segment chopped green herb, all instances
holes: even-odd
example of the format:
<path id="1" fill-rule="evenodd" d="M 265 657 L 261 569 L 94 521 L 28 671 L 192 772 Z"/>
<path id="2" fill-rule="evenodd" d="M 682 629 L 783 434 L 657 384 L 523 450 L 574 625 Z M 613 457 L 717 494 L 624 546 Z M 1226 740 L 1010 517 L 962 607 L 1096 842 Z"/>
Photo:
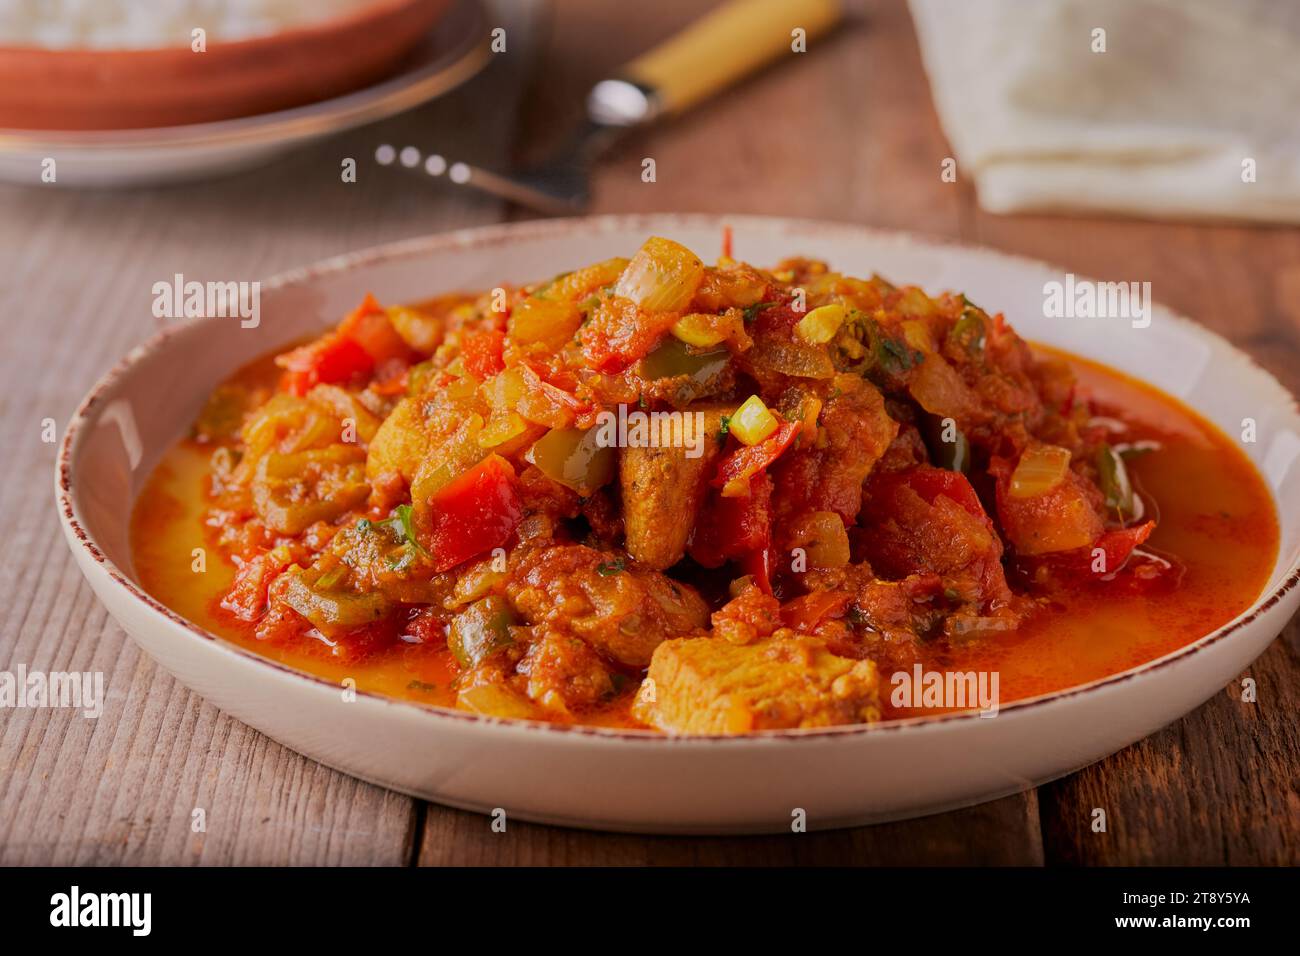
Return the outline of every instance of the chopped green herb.
<path id="1" fill-rule="evenodd" d="M 748 324 L 756 318 L 757 313 L 778 304 L 774 301 L 762 301 L 746 307 L 742 310 L 744 323 Z"/>
<path id="2" fill-rule="evenodd" d="M 398 550 L 387 556 L 385 560 L 391 570 L 397 572 L 404 571 L 414 563 L 419 552 L 418 545 L 409 542 L 403 544 Z"/>
<path id="3" fill-rule="evenodd" d="M 396 507 L 390 518 L 380 524 L 386 527 L 397 537 L 399 541 L 412 547 L 420 553 L 426 553 L 416 538 L 413 528 L 412 519 L 412 506 L 408 504 L 401 504 Z"/>
<path id="4" fill-rule="evenodd" d="M 1121 444 L 1114 446 L 1114 450 L 1126 461 L 1140 457 L 1161 447 L 1159 442 L 1152 440 L 1145 440 L 1129 444 Z"/>
<path id="5" fill-rule="evenodd" d="M 1123 459 L 1109 444 L 1102 444 L 1096 454 L 1096 465 L 1099 476 L 1099 485 L 1105 497 L 1105 505 L 1114 512 L 1122 523 L 1134 514 L 1134 494 Z"/>
<path id="6" fill-rule="evenodd" d="M 888 371 L 895 372 L 906 371 L 919 364 L 924 358 L 923 353 L 909 349 L 903 343 L 883 335 L 879 340 L 877 357 L 880 365 Z"/>
<path id="7" fill-rule="evenodd" d="M 620 557 L 611 562 L 602 562 L 596 569 L 597 573 L 603 576 L 611 576 L 622 572 L 625 568 L 624 559 Z"/>

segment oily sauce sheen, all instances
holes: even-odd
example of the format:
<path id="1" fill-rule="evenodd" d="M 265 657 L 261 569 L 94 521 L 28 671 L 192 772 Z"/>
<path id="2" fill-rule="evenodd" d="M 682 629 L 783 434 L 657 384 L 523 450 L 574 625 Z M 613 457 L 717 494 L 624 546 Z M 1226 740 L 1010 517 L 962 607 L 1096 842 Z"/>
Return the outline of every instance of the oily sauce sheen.
<path id="1" fill-rule="evenodd" d="M 1061 690 L 1121 672 L 1179 649 L 1232 619 L 1251 604 L 1263 588 L 1278 550 L 1279 530 L 1269 491 L 1248 459 L 1227 436 L 1185 405 L 1153 388 L 1093 362 L 1037 346 L 1034 353 L 1066 359 L 1098 414 L 1127 424 L 1129 441 L 1157 441 L 1160 451 L 1131 459 L 1128 473 L 1145 501 L 1158 506 L 1158 526 L 1142 549 L 1176 563 L 1181 573 L 1175 587 L 1155 596 L 1057 585 L 1043 607 L 1013 631 L 963 642 L 938 642 L 922 651 L 926 669 L 999 672 L 1001 703 Z M 143 492 L 132 517 L 132 543 L 136 573 L 147 592 L 203 628 L 266 657 L 331 680 L 355 679 L 357 688 L 429 704 L 453 706 L 458 667 L 446 646 L 436 642 L 408 643 L 400 639 L 277 644 L 257 640 L 253 627 L 220 607 L 221 596 L 230 588 L 235 569 L 211 544 L 211 532 L 203 524 L 211 447 L 186 439 L 165 455 Z M 637 684 L 633 681 L 607 702 L 580 715 L 584 724 L 640 726 L 629 711 Z M 259 362 L 240 373 L 247 382 L 272 382 L 276 371 L 267 362 Z M 205 548 L 206 571 L 192 569 L 194 548 Z M 883 717 L 900 716 L 887 705 L 888 685 L 882 689 Z M 1009 567 L 1008 579 L 1015 590 L 1026 583 Z"/>

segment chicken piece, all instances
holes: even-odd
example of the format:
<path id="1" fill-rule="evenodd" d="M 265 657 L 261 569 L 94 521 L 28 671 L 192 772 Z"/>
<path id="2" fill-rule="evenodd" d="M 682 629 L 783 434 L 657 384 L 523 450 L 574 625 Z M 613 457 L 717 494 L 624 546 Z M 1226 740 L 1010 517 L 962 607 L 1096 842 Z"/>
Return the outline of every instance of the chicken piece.
<path id="1" fill-rule="evenodd" d="M 687 420 L 702 423 L 702 428 L 692 427 L 685 447 L 627 447 L 620 449 L 620 475 L 627 551 L 638 563 L 655 570 L 663 570 L 677 563 L 684 556 L 688 537 L 707 488 L 707 480 L 722 447 L 716 437 L 720 432 L 722 419 L 731 407 L 688 408 L 681 414 L 699 413 L 702 417 Z M 699 450 L 698 457 L 689 457 L 695 448 Z"/>
<path id="2" fill-rule="evenodd" d="M 834 511 L 848 524 L 855 522 L 862 503 L 862 484 L 874 466 L 895 439 L 900 426 L 888 415 L 881 393 L 868 382 L 855 375 L 837 375 L 832 381 L 818 420 L 817 441 L 786 453 L 773 468 L 776 484 L 772 500 L 779 503 L 779 520 L 785 520 L 791 513 L 802 510 Z"/>
<path id="3" fill-rule="evenodd" d="M 762 638 L 770 637 L 781 625 L 781 604 L 773 595 L 765 593 L 759 586 L 751 585 L 710 616 L 714 638 L 724 640 L 734 644 L 751 644 Z"/>
<path id="4" fill-rule="evenodd" d="M 608 665 L 586 642 L 564 632 L 543 630 L 530 644 L 526 655 L 516 670 L 527 678 L 527 696 L 549 712 L 567 716 L 576 710 L 589 707 L 612 695 L 615 690 L 614 676 Z"/>
<path id="5" fill-rule="evenodd" d="M 873 662 L 839 657 L 830 652 L 823 641 L 784 630 L 758 644 L 740 645 L 707 637 L 667 640 L 656 649 L 646 680 L 634 706 L 634 714 L 644 722 L 667 732 L 703 734 L 737 734 L 766 729 L 817 727 L 879 720 L 879 675 Z"/>
<path id="6" fill-rule="evenodd" d="M 956 601 L 984 606 L 1007 603 L 1011 596 L 1001 562 L 1002 543 L 969 482 L 960 474 L 925 466 L 905 472 L 873 475 L 866 487 L 871 498 L 863 511 L 861 526 L 853 532 L 857 552 L 866 558 L 878 574 L 898 581 L 913 574 L 932 573 L 940 576 L 944 587 Z"/>
<path id="7" fill-rule="evenodd" d="M 626 564 L 618 556 L 581 545 L 555 545 L 528 552 L 513 570 L 506 587 L 508 597 L 529 623 L 573 634 L 615 660 L 629 665 L 646 666 L 657 646 L 664 640 L 705 628 L 708 620 L 708 606 L 695 590 L 660 573 Z"/>

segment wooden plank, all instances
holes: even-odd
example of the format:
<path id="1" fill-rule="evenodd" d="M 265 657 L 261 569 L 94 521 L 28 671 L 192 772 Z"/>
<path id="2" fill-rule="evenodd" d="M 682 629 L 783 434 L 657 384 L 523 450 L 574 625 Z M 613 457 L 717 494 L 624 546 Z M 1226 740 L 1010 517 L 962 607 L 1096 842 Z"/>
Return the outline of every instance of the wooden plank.
<path id="1" fill-rule="evenodd" d="M 595 212 L 703 211 L 765 214 L 864 222 L 879 226 L 955 235 L 962 211 L 958 188 L 939 182 L 940 162 L 948 152 L 931 105 L 906 7 L 896 3 L 849 3 L 850 16 L 836 33 L 810 42 L 807 53 L 796 53 L 688 113 L 630 137 L 600 166 L 594 178 Z M 580 103 L 580 91 L 658 37 L 670 34 L 699 15 L 700 4 L 679 1 L 619 14 L 635 17 L 636 29 L 625 29 L 585 57 L 578 54 L 591 43 L 583 25 L 589 4 L 568 3 L 560 11 L 548 75 L 557 75 Z M 642 160 L 656 160 L 656 182 L 641 182 Z"/>
<path id="2" fill-rule="evenodd" d="M 1164 730 L 1075 775 L 1041 789 L 1040 800 L 1047 863 L 1093 865 L 1295 865 L 1300 859 L 1300 814 L 1297 810 L 1297 767 L 1300 763 L 1300 737 L 1295 720 L 1300 698 L 1295 682 L 1300 658 L 1300 622 L 1292 620 L 1284 634 L 1252 666 L 1203 706 Z M 1256 680 L 1258 702 L 1243 703 L 1241 681 L 1245 676 Z M 1092 831 L 1094 808 L 1106 810 L 1107 832 Z"/>
<path id="3" fill-rule="evenodd" d="M 704 866 L 887 865 L 1037 865 L 1043 858 L 1033 792 L 950 813 L 892 824 L 799 834 L 747 837 L 680 837 L 601 833 L 507 821 L 505 832 L 493 832 L 486 816 L 428 805 L 419 852 L 419 865 Z"/>
<path id="4" fill-rule="evenodd" d="M 95 378 L 153 330 L 151 285 L 178 272 L 192 278 L 250 279 L 368 245 L 501 218 L 502 204 L 446 185 L 428 184 L 372 163 L 374 146 L 389 141 L 499 162 L 510 146 L 522 56 L 502 61 L 452 97 L 396 119 L 312 147 L 262 169 L 208 183 L 118 193 L 0 188 L 0 295 L 23 308 L 8 311 L 5 331 L 22 347 L 3 349 L 0 377 L 6 384 L 0 421 L 0 506 L 8 517 L 0 570 L 10 598 L 0 609 L 0 668 L 103 671 L 108 699 L 103 716 L 94 721 L 64 710 L 7 710 L 0 722 L 0 864 L 404 864 L 410 860 L 419 815 L 414 801 L 309 762 L 202 702 L 143 657 L 100 607 L 73 565 L 49 499 L 55 447 L 40 442 L 42 418 L 63 424 Z M 496 19 L 525 50 L 539 4 L 531 1 Z M 350 156 L 358 159 L 358 182 L 341 182 L 341 161 Z M 205 832 L 191 829 L 196 807 L 206 811 Z"/>

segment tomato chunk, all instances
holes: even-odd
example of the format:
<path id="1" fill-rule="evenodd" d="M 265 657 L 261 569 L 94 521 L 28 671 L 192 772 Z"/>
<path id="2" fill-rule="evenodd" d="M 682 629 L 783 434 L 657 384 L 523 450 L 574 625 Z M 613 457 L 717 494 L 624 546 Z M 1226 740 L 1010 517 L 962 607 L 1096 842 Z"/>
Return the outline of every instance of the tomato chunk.
<path id="1" fill-rule="evenodd" d="M 738 448 L 722 459 L 711 482 L 714 487 L 721 488 L 724 499 L 743 496 L 744 489 L 749 486 L 753 478 L 761 474 L 791 446 L 801 430 L 801 424 L 793 422 L 783 422 L 772 435 L 757 444 Z"/>
<path id="2" fill-rule="evenodd" d="M 505 334 L 497 330 L 486 329 L 470 332 L 464 338 L 462 344 L 462 361 L 467 372 L 481 380 L 486 380 L 504 370 L 503 349 L 505 341 Z"/>
<path id="3" fill-rule="evenodd" d="M 714 492 L 710 494 L 700 512 L 700 517 L 688 543 L 691 556 L 699 563 L 707 567 L 718 567 L 727 560 L 743 558 L 754 552 L 765 550 L 771 542 L 771 504 L 772 482 L 768 476 L 760 475 L 750 481 L 750 494 L 743 497 L 725 498 Z"/>
<path id="4" fill-rule="evenodd" d="M 275 362 L 287 371 L 282 384 L 286 391 L 299 396 L 304 395 L 318 384 L 347 382 L 370 373 L 374 367 L 374 360 L 358 343 L 337 333 L 330 333 L 317 340 L 277 357 Z"/>
<path id="5" fill-rule="evenodd" d="M 953 591 L 964 604 L 1009 600 L 1010 594 L 1001 562 L 1002 545 L 970 482 L 960 473 L 923 465 L 903 471 L 874 476 L 867 484 L 868 499 L 863 510 L 860 529 L 855 533 L 857 550 L 865 556 L 875 571 L 897 581 L 915 574 L 932 573 L 941 576 L 945 588 Z"/>
<path id="6" fill-rule="evenodd" d="M 1150 520 L 1142 524 L 1120 529 L 1106 531 L 1090 545 L 1073 551 L 1059 553 L 1051 556 L 1060 566 L 1083 575 L 1104 576 L 1111 575 L 1123 568 L 1135 549 L 1145 541 L 1155 529 L 1156 521 Z M 1104 568 L 1097 564 L 1098 558 L 1104 558 Z M 1102 555 L 1096 553 L 1100 548 Z"/>
<path id="7" fill-rule="evenodd" d="M 422 544 L 431 556 L 434 570 L 438 572 L 445 571 L 477 555 L 505 545 L 524 515 L 524 506 L 518 491 L 514 469 L 503 457 L 491 455 L 437 491 L 429 498 L 427 515 L 418 531 Z"/>
<path id="8" fill-rule="evenodd" d="M 285 549 L 277 549 L 272 551 L 265 551 L 243 562 L 236 571 L 232 586 L 220 603 L 222 607 L 244 621 L 255 621 L 264 614 L 269 604 L 268 591 L 273 580 L 290 563 L 287 555 L 281 553 Z"/>
<path id="9" fill-rule="evenodd" d="M 1015 472 L 1012 463 L 995 457 L 990 463 L 989 471 L 996 479 L 996 504 L 999 522 L 1007 538 L 1020 555 L 1035 555 L 1068 551 L 1091 545 L 1102 535 L 1105 527 L 1089 496 L 1090 484 L 1072 471 L 1067 470 L 1062 480 L 1048 492 L 1028 497 L 1015 497 L 1010 492 L 1011 475 Z"/>
<path id="10" fill-rule="evenodd" d="M 356 343 L 370 356 L 375 365 L 394 359 L 410 357 L 410 348 L 397 332 L 387 314 L 372 295 L 368 294 L 362 304 L 340 323 L 337 331 L 339 335 Z"/>
<path id="11" fill-rule="evenodd" d="M 852 599 L 852 595 L 844 591 L 820 590 L 796 598 L 786 603 L 781 610 L 781 619 L 787 626 L 806 633 L 812 632 L 822 620 L 842 617 Z"/>
<path id="12" fill-rule="evenodd" d="M 578 334 L 586 361 L 593 368 L 605 374 L 616 374 L 625 370 L 650 353 L 681 315 L 675 312 L 647 312 L 628 299 L 617 295 L 604 298 L 592 312 Z"/>
<path id="13" fill-rule="evenodd" d="M 409 359 L 411 354 L 409 348 L 396 332 L 386 312 L 369 293 L 360 306 L 346 317 L 335 330 L 310 343 L 277 357 L 275 362 L 287 371 L 282 384 L 285 390 L 301 397 L 318 384 L 344 383 L 370 374 L 380 365 L 388 361 Z"/>
<path id="14" fill-rule="evenodd" d="M 904 485 L 912 489 L 929 505 L 933 505 L 937 497 L 942 495 L 952 500 L 973 516 L 988 520 L 987 515 L 973 487 L 963 473 L 927 466 L 919 466 L 905 471 L 875 476 L 870 481 L 872 495 L 890 499 L 897 488 Z"/>

